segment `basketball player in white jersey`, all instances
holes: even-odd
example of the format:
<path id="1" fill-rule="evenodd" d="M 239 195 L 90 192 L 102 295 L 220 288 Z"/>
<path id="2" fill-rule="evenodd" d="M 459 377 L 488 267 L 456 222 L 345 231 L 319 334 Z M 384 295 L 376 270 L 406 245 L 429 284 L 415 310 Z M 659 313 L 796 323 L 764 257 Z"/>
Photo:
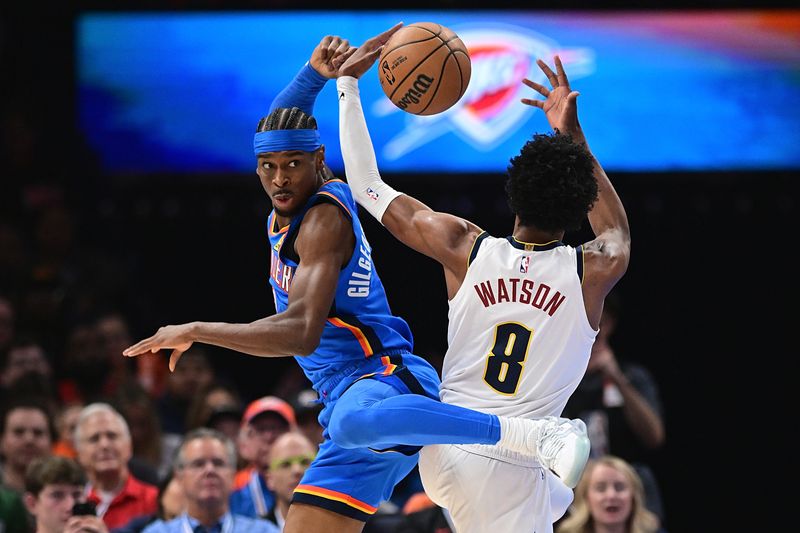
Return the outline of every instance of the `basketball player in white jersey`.
<path id="1" fill-rule="evenodd" d="M 523 99 L 521 103 L 542 109 L 554 133 L 534 135 L 508 167 L 507 191 L 509 204 L 516 217 L 512 236 L 501 238 L 490 236 L 475 224 L 453 215 L 436 212 L 408 195 L 397 192 L 381 180 L 358 93 L 357 79 L 368 70 L 380 53 L 380 47 L 368 40 L 341 65 L 337 82 L 340 111 L 340 134 L 347 178 L 356 200 L 404 244 L 440 262 L 444 269 L 449 302 L 448 350 L 444 360 L 440 398 L 445 402 L 500 415 L 550 420 L 535 438 L 542 440 L 535 458 L 495 445 L 433 445 L 422 449 L 419 466 L 425 490 L 435 503 L 449 510 L 458 533 L 552 532 L 554 523 L 565 511 L 586 461 L 576 460 L 577 468 L 558 470 L 550 460 L 566 445 L 585 442 L 585 425 L 558 417 L 583 376 L 598 329 L 604 299 L 625 272 L 629 263 L 630 237 L 626 212 L 608 177 L 589 150 L 577 117 L 577 92 L 571 90 L 560 59 L 555 56 L 555 72 L 541 60 L 536 61 L 551 85 L 550 89 L 527 79 L 522 82 L 546 99 Z M 587 216 L 596 238 L 575 248 L 562 242 L 566 231 L 578 230 Z"/>

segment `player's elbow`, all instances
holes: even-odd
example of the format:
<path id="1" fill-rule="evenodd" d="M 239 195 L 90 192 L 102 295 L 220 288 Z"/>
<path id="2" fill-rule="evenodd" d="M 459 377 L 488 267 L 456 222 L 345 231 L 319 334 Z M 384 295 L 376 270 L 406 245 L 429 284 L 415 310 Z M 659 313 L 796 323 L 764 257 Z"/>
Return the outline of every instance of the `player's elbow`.
<path id="1" fill-rule="evenodd" d="M 626 272 L 630 261 L 631 249 L 630 235 L 619 232 L 614 232 L 614 234 L 606 236 L 602 249 L 606 259 L 609 269 L 617 272 L 620 276 Z"/>
<path id="2" fill-rule="evenodd" d="M 312 354 L 317 348 L 320 342 L 322 334 L 322 328 L 318 326 L 306 323 L 303 326 L 298 328 L 295 337 L 295 346 L 296 344 L 295 354 L 299 356 L 307 356 Z"/>

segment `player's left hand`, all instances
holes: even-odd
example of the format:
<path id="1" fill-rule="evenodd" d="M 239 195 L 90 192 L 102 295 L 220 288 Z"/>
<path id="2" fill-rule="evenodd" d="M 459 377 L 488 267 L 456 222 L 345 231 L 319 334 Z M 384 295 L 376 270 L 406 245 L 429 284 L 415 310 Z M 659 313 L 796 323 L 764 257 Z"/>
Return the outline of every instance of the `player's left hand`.
<path id="1" fill-rule="evenodd" d="M 384 45 L 390 38 L 395 33 L 403 26 L 402 22 L 396 24 L 387 30 L 367 40 L 360 46 L 343 54 L 332 62 L 334 65 L 339 64 L 337 77 L 346 76 L 350 76 L 358 78 L 364 74 L 371 67 L 381 54 Z"/>
<path id="2" fill-rule="evenodd" d="M 321 75 L 329 79 L 337 77 L 337 70 L 339 62 L 334 67 L 334 61 L 343 54 L 352 49 L 347 39 L 343 39 L 338 36 L 326 35 L 315 48 L 309 61 L 310 65 Z"/>
<path id="3" fill-rule="evenodd" d="M 172 353 L 169 361 L 169 368 L 170 372 L 174 371 L 178 361 L 184 352 L 188 350 L 192 345 L 194 341 L 192 334 L 192 323 L 187 324 L 163 326 L 151 337 L 144 339 L 124 350 L 123 355 L 127 357 L 132 357 L 150 352 L 154 353 L 164 349 L 172 349 Z"/>
<path id="4" fill-rule="evenodd" d="M 574 137 L 583 135 L 577 116 L 577 99 L 579 92 L 571 90 L 568 79 L 559 56 L 555 55 L 554 60 L 556 69 L 555 73 L 541 58 L 536 61 L 538 65 L 547 78 L 552 88 L 548 88 L 527 78 L 522 80 L 525 85 L 533 89 L 543 96 L 545 100 L 522 98 L 521 103 L 537 107 L 543 110 L 550 125 L 555 130 L 570 134 Z"/>

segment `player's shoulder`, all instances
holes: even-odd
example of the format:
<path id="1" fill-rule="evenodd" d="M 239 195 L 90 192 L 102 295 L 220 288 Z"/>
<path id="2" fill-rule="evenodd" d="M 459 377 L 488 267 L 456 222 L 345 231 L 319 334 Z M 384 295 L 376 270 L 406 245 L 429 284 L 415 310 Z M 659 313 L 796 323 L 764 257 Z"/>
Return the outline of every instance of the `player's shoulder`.
<path id="1" fill-rule="evenodd" d="M 316 194 L 324 193 L 328 193 L 346 196 L 347 197 L 352 197 L 348 184 L 340 178 L 333 178 L 328 180 L 327 180 L 322 184 Z"/>

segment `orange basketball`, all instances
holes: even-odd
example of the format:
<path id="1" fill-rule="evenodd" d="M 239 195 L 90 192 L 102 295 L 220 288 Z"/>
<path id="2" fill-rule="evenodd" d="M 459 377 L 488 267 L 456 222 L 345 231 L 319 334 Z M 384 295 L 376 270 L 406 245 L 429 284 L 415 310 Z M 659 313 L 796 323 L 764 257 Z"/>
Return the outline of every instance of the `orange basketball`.
<path id="1" fill-rule="evenodd" d="M 456 34 L 445 26 L 430 22 L 419 22 L 404 26 L 394 34 L 384 46 L 379 62 L 379 75 L 381 87 L 389 99 L 400 109 L 416 115 L 433 115 L 449 109 L 462 97 L 466 90 L 471 76 L 471 62 L 466 46 Z"/>

